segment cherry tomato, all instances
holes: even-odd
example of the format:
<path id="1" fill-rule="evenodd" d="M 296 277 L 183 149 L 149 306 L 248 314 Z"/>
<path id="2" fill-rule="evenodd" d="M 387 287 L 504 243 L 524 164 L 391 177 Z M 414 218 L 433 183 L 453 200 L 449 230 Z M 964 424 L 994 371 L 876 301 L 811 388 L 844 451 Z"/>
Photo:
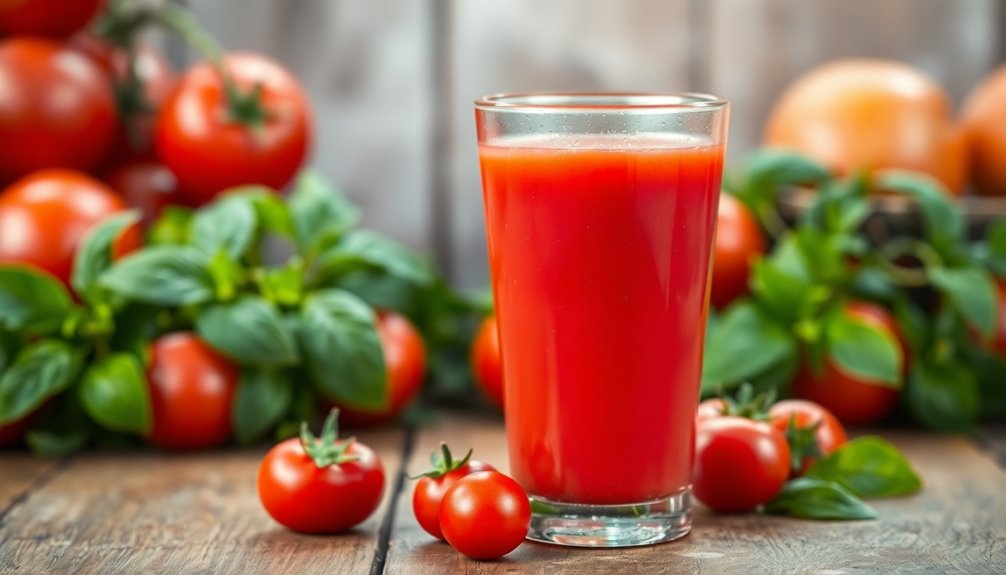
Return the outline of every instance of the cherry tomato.
<path id="1" fill-rule="evenodd" d="M 726 408 L 724 400 L 717 398 L 713 398 L 702 401 L 698 406 L 696 418 L 696 423 L 701 424 L 703 421 L 724 416 L 724 412 Z"/>
<path id="2" fill-rule="evenodd" d="M 483 471 L 495 471 L 494 467 L 486 463 L 470 458 L 471 450 L 462 460 L 454 461 L 446 444 L 441 444 L 442 455 L 434 470 L 425 474 L 417 481 L 413 494 L 413 511 L 418 522 L 425 531 L 436 538 L 443 540 L 444 536 L 440 524 L 440 511 L 444 495 L 448 489 L 460 479 L 472 473 Z"/>
<path id="3" fill-rule="evenodd" d="M 179 189 L 177 180 L 171 171 L 160 163 L 145 161 L 135 161 L 119 165 L 107 173 L 104 178 L 107 184 L 122 196 L 128 205 L 141 211 L 144 224 L 148 224 L 155 220 L 165 206 L 181 204 L 184 199 Z"/>
<path id="4" fill-rule="evenodd" d="M 815 375 L 808 366 L 803 366 L 796 375 L 791 386 L 794 397 L 811 401 L 821 405 L 833 414 L 845 425 L 874 423 L 889 415 L 898 404 L 899 391 L 881 382 L 870 381 L 843 371 L 829 358 L 825 358 L 823 374 Z M 906 348 L 900 337 L 896 323 L 890 313 L 875 304 L 863 302 L 850 302 L 844 312 L 888 333 L 897 339 L 903 356 Z"/>
<path id="5" fill-rule="evenodd" d="M 232 405 L 240 373 L 237 367 L 206 344 L 195 333 L 179 332 L 163 336 L 153 342 L 147 376 L 149 382 L 153 414 L 152 430 L 148 440 L 153 444 L 167 449 L 185 450 L 215 447 L 227 441 L 232 434 L 231 415 Z"/>
<path id="6" fill-rule="evenodd" d="M 121 198 L 103 184 L 82 173 L 66 170 L 53 169 L 36 172 L 14 183 L 0 194 L 0 262 L 22 262 L 49 272 L 68 285 L 76 249 L 91 227 L 108 216 L 127 208 Z M 138 227 L 130 227 L 119 237 L 114 246 L 115 258 L 139 247 L 141 240 Z"/>
<path id="7" fill-rule="evenodd" d="M 723 512 L 749 512 L 777 495 L 789 476 L 790 466 L 790 451 L 784 435 L 769 424 L 735 416 L 724 416 L 705 421 L 697 426 L 697 431 L 693 486 L 695 497 L 713 510 Z"/>
<path id="8" fill-rule="evenodd" d="M 381 341 L 386 366 L 389 402 L 382 410 L 375 412 L 366 412 L 340 406 L 341 418 L 345 424 L 353 426 L 373 425 L 387 422 L 399 416 L 418 394 L 426 375 L 426 349 L 420 334 L 409 320 L 400 314 L 392 311 L 383 311 L 378 314 L 377 332 Z"/>
<path id="9" fill-rule="evenodd" d="M 11 35 L 65 37 L 87 25 L 104 6 L 105 0 L 0 0 L 0 34 Z"/>
<path id="10" fill-rule="evenodd" d="M 1003 160 L 1006 156 L 1006 66 L 1000 66 L 975 87 L 966 100 L 962 114 L 963 123 L 970 155 L 972 181 L 977 192 L 983 195 L 1006 195 L 1006 164 Z"/>
<path id="11" fill-rule="evenodd" d="M 715 308 L 722 309 L 734 300 L 749 292 L 749 272 L 754 261 L 766 251 L 765 240 L 757 220 L 744 204 L 731 195 L 725 193 L 720 196 L 714 245 L 714 259 L 711 279 L 710 302 Z"/>
<path id="12" fill-rule="evenodd" d="M 504 408 L 504 388 L 497 321 L 495 316 L 489 316 L 483 320 L 477 332 L 472 344 L 470 361 L 475 379 L 486 396 L 496 405 L 500 408 Z"/>
<path id="13" fill-rule="evenodd" d="M 260 112 L 237 111 L 225 91 L 218 73 L 207 63 L 189 69 L 163 107 L 156 127 L 155 146 L 159 157 L 177 176 L 183 188 L 196 204 L 208 202 L 225 189 L 244 184 L 260 184 L 279 190 L 288 184 L 304 161 L 310 142 L 311 114 L 307 97 L 292 75 L 277 63 L 262 56 L 251 54 L 232 54 L 225 57 L 225 66 L 244 98 L 260 88 Z M 258 112 L 262 117 L 249 119 Z"/>
<path id="14" fill-rule="evenodd" d="M 470 474 L 458 480 L 444 495 L 440 511 L 440 523 L 445 539 L 459 552 L 473 559 L 486 560 L 497 559 L 516 549 L 525 538 L 530 525 L 531 511 L 527 495 L 517 482 L 507 476 L 495 471 L 483 471 Z"/>
<path id="15" fill-rule="evenodd" d="M 803 400 L 785 400 L 777 403 L 770 408 L 768 413 L 772 426 L 785 434 L 790 445 L 793 475 L 801 475 L 820 458 L 830 454 L 847 441 L 846 430 L 832 413 L 818 404 Z"/>
<path id="16" fill-rule="evenodd" d="M 12 38 L 0 42 L 0 160 L 0 182 L 8 182 L 38 169 L 58 167 L 86 170 L 96 167 L 106 154 L 114 138 L 117 119 L 116 104 L 112 88 L 100 69 L 89 59 L 73 49 L 52 41 L 34 38 Z"/>
<path id="17" fill-rule="evenodd" d="M 260 500 L 267 513 L 277 522 L 292 530 L 304 533 L 336 533 L 348 530 L 362 522 L 374 512 L 381 501 L 385 479 L 383 467 L 376 453 L 369 447 L 353 439 L 338 441 L 335 426 L 336 411 L 325 421 L 325 427 L 320 438 L 312 437 L 304 427 L 301 438 L 292 438 L 279 443 L 268 452 L 259 467 L 257 485 Z"/>

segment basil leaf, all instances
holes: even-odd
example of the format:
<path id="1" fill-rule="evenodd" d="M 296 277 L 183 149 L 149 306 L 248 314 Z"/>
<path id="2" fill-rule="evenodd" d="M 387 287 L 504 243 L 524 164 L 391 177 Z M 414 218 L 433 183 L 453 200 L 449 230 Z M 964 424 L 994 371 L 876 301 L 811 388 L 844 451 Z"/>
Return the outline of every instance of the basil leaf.
<path id="1" fill-rule="evenodd" d="M 243 365 L 266 366 L 291 365 L 299 360 L 295 339 L 276 307 L 258 296 L 248 296 L 231 303 L 213 305 L 198 315 L 195 322 L 198 335 L 211 346 L 229 358 Z"/>
<path id="2" fill-rule="evenodd" d="M 88 415 L 96 422 L 108 430 L 145 435 L 150 431 L 152 423 L 152 405 L 144 371 L 138 359 L 129 353 L 116 353 L 92 365 L 85 371 L 80 389 L 81 402 Z"/>
<path id="3" fill-rule="evenodd" d="M 376 309 L 392 309 L 401 311 L 407 314 L 414 312 L 421 306 L 430 302 L 427 296 L 430 292 L 400 278 L 373 271 L 361 271 L 349 272 L 332 286 L 351 292 Z"/>
<path id="4" fill-rule="evenodd" d="M 76 377 L 80 368 L 80 359 L 70 345 L 56 340 L 40 340 L 22 349 L 8 369 L 0 377 L 0 424 L 16 421 L 38 409 L 46 401 L 69 387 Z"/>
<path id="5" fill-rule="evenodd" d="M 921 479 L 908 460 L 888 441 L 876 436 L 865 436 L 850 441 L 810 467 L 804 476 L 837 483 L 862 498 L 899 496 L 914 493 L 921 489 Z"/>
<path id="6" fill-rule="evenodd" d="M 975 374 L 968 366 L 955 360 L 936 362 L 923 357 L 913 363 L 904 399 L 909 411 L 916 420 L 930 428 L 943 431 L 958 432 L 965 432 L 973 430 L 978 420 L 981 400 Z"/>
<path id="7" fill-rule="evenodd" d="M 190 208 L 178 206 L 165 206 L 160 215 L 148 228 L 146 242 L 148 246 L 161 245 L 184 245 L 188 243 L 190 238 L 194 211 Z"/>
<path id="8" fill-rule="evenodd" d="M 796 185 L 812 185 L 827 181 L 832 177 L 829 171 L 817 161 L 793 151 L 775 148 L 763 148 L 750 155 L 745 165 L 745 171 L 750 179 L 773 184 L 777 186 Z"/>
<path id="9" fill-rule="evenodd" d="M 140 213 L 134 210 L 116 214 L 105 219 L 89 231 L 78 248 L 74 259 L 71 283 L 77 294 L 89 301 L 96 301 L 99 297 L 94 288 L 98 278 L 112 263 L 114 243 L 128 227 L 136 224 L 140 219 Z"/>
<path id="10" fill-rule="evenodd" d="M 165 306 L 179 306 L 199 304 L 212 300 L 215 294 L 213 281 L 206 268 L 208 263 L 205 255 L 196 248 L 188 246 L 152 246 L 122 259 L 101 275 L 100 284 L 128 299 Z"/>
<path id="11" fill-rule="evenodd" d="M 255 211 L 258 224 L 262 230 L 290 237 L 294 235 L 293 223 L 289 209 L 281 197 L 272 189 L 262 186 L 246 186 L 229 193 L 230 197 L 243 197 L 249 200 Z"/>
<path id="12" fill-rule="evenodd" d="M 942 185 L 931 177 L 908 171 L 888 170 L 874 181 L 875 188 L 910 196 L 918 202 L 922 215 L 927 237 L 935 249 L 944 257 L 956 255 L 957 247 L 964 237 L 965 221 L 962 212 L 944 190 Z"/>
<path id="13" fill-rule="evenodd" d="M 307 298 L 301 312 L 298 336 L 306 367 L 319 391 L 328 398 L 355 408 L 378 409 L 384 406 L 387 400 L 385 365 L 381 343 L 375 328 L 376 316 L 367 304 L 351 293 L 335 288 L 316 292 Z"/>
<path id="14" fill-rule="evenodd" d="M 878 385 L 885 385 L 896 389 L 902 386 L 901 375 L 903 356 L 898 343 L 893 335 L 859 319 L 843 313 L 837 313 L 826 319 L 825 332 L 829 355 L 839 369 L 847 374 L 854 375 Z"/>
<path id="15" fill-rule="evenodd" d="M 51 332 L 57 330 L 72 308 L 71 298 L 65 287 L 52 276 L 29 267 L 20 265 L 0 265 L 0 315 L 0 327 L 12 331 L 25 331 L 37 334 Z"/>
<path id="16" fill-rule="evenodd" d="M 425 287 L 433 282 L 433 274 L 428 264 L 408 248 L 388 238 L 369 230 L 358 230 L 349 233 L 336 245 L 321 257 L 320 268 L 323 276 L 338 277 L 352 271 L 365 270 L 376 271 Z"/>
<path id="17" fill-rule="evenodd" d="M 981 417 L 989 419 L 1006 419 L 1006 359 L 993 352 L 973 346 L 967 350 L 969 367 L 976 376 L 979 398 Z"/>
<path id="18" fill-rule="evenodd" d="M 59 458 L 72 454 L 82 449 L 90 438 L 90 431 L 86 429 L 65 429 L 55 430 L 40 429 L 36 430 L 29 430 L 25 435 L 25 441 L 35 456 L 46 458 Z"/>
<path id="19" fill-rule="evenodd" d="M 764 506 L 764 511 L 769 514 L 784 515 L 808 519 L 835 520 L 855 520 L 874 519 L 878 516 L 873 509 L 854 494 L 837 483 L 809 477 L 802 477 L 788 482 L 776 497 Z"/>
<path id="20" fill-rule="evenodd" d="M 197 211 L 192 221 L 191 244 L 210 256 L 221 250 L 237 261 L 248 250 L 257 233 L 257 223 L 256 212 L 248 196 L 235 196 L 225 195 L 214 203 Z"/>
<path id="21" fill-rule="evenodd" d="M 293 397 L 293 389 L 291 383 L 282 373 L 270 370 L 245 369 L 242 373 L 233 404 L 232 420 L 236 439 L 243 444 L 248 444 L 260 439 L 281 421 L 289 408 Z"/>
<path id="22" fill-rule="evenodd" d="M 816 194 L 801 221 L 801 225 L 808 226 L 831 235 L 852 233 L 859 228 L 869 215 L 871 210 L 870 205 L 866 198 L 866 187 L 862 178 L 855 176 L 844 180 L 831 182 Z"/>
<path id="23" fill-rule="evenodd" d="M 22 343 L 20 339 L 14 334 L 6 331 L 0 330 L 0 374 L 2 374 L 5 370 L 13 361 Z"/>
<path id="24" fill-rule="evenodd" d="M 751 302 L 743 300 L 729 307 L 710 330 L 706 340 L 702 377 L 702 389 L 706 391 L 730 389 L 797 354 L 796 341 L 785 328 L 772 320 Z M 746 361 L 737 361 L 742 356 Z"/>
<path id="25" fill-rule="evenodd" d="M 296 239 L 301 254 L 316 253 L 337 239 L 356 224 L 359 219 L 359 213 L 356 207 L 328 180 L 316 171 L 309 170 L 302 173 L 288 202 Z"/>
<path id="26" fill-rule="evenodd" d="M 995 329 L 998 316 L 998 291 L 991 275 L 983 269 L 976 267 L 966 268 L 934 268 L 929 271 L 929 276 L 935 287 L 939 289 L 970 324 L 978 328 L 984 337 L 990 337 Z"/>

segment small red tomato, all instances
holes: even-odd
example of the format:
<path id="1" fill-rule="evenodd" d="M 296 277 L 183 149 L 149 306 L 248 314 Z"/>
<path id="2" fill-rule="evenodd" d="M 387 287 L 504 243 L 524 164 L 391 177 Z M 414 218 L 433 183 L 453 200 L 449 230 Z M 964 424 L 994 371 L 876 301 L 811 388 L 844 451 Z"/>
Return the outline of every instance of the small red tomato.
<path id="1" fill-rule="evenodd" d="M 517 482 L 507 476 L 495 471 L 483 471 L 470 474 L 460 479 L 445 493 L 440 512 L 440 524 L 446 541 L 459 552 L 473 559 L 490 560 L 499 558 L 515 550 L 525 538 L 530 525 L 531 511 L 527 495 Z"/>
<path id="2" fill-rule="evenodd" d="M 847 441 L 846 431 L 836 417 L 823 407 L 813 402 L 802 400 L 785 400 L 777 403 L 770 408 L 768 413 L 771 425 L 786 435 L 791 451 L 792 475 L 801 475 L 820 458 L 830 454 Z"/>
<path id="3" fill-rule="evenodd" d="M 267 453 L 259 468 L 257 482 L 258 495 L 265 510 L 277 522 L 294 531 L 305 533 L 336 533 L 348 530 L 362 522 L 374 512 L 380 503 L 384 487 L 384 471 L 378 455 L 369 447 L 353 439 L 339 441 L 336 428 L 337 409 L 333 411 L 326 420 L 320 439 L 311 435 L 304 424 L 300 438 L 292 438 L 279 443 Z"/>
<path id="4" fill-rule="evenodd" d="M 721 310 L 734 300 L 748 293 L 749 273 L 754 260 L 765 252 L 765 240 L 757 220 L 744 204 L 731 195 L 724 192 L 720 197 L 714 243 L 713 266 L 711 277 L 710 296 L 711 306 Z"/>
<path id="5" fill-rule="evenodd" d="M 137 161 L 118 165 L 107 173 L 104 178 L 105 182 L 123 197 L 128 205 L 140 210 L 145 226 L 155 220 L 165 206 L 183 204 L 183 197 L 179 189 L 177 180 L 172 172 L 164 166 L 155 162 Z"/>
<path id="6" fill-rule="evenodd" d="M 500 344 L 496 316 L 488 316 L 481 324 L 472 343 L 470 360 L 474 376 L 485 395 L 496 405 L 500 408 L 504 408 L 504 385 L 500 352 Z"/>
<path id="7" fill-rule="evenodd" d="M 105 185 L 84 174 L 68 170 L 51 169 L 37 172 L 19 180 L 0 193 L 0 262 L 9 263 L 15 262 L 28 264 L 49 272 L 68 285 L 77 248 L 90 229 L 104 218 L 128 208 L 121 198 Z M 114 245 L 115 257 L 119 257 L 139 247 L 141 239 L 138 227 L 132 226 L 123 232 Z"/>
<path id="8" fill-rule="evenodd" d="M 195 333 L 179 332 L 160 337 L 151 345 L 151 357 L 147 375 L 150 388 L 153 418 L 149 442 L 163 448 L 182 450 L 208 448 L 218 446 L 229 439 L 232 432 L 231 417 L 232 405 L 240 373 L 237 367 L 205 343 Z"/>
<path id="9" fill-rule="evenodd" d="M 378 314 L 377 331 L 382 347 L 387 375 L 388 403 L 383 409 L 371 412 L 354 409 L 339 405 L 341 421 L 348 426 L 370 426 L 388 422 L 399 416 L 418 395 L 426 375 L 426 349 L 421 336 L 413 324 L 404 316 L 392 311 L 383 311 Z"/>
<path id="10" fill-rule="evenodd" d="M 460 479 L 472 473 L 482 471 L 495 471 L 494 467 L 486 463 L 471 459 L 471 450 L 462 460 L 454 460 L 447 445 L 441 442 L 442 454 L 438 460 L 435 456 L 435 469 L 425 474 L 417 481 L 413 495 L 413 510 L 416 518 L 421 527 L 431 535 L 443 541 L 444 536 L 440 526 L 440 510 L 444 495 L 448 489 Z"/>
<path id="11" fill-rule="evenodd" d="M 47 36 L 61 38 L 73 33 L 87 25 L 104 6 L 106 0 L 0 0 L 0 35 Z"/>
<path id="12" fill-rule="evenodd" d="M 726 405 L 723 399 L 717 398 L 713 398 L 702 401 L 698 407 L 696 417 L 696 422 L 701 423 L 706 420 L 724 416 Z"/>
<path id="13" fill-rule="evenodd" d="M 725 416 L 705 421 L 699 425 L 697 431 L 693 486 L 695 497 L 713 510 L 723 512 L 747 512 L 769 501 L 778 494 L 788 477 L 790 468 L 790 451 L 784 435 L 769 424 L 735 416 Z"/>

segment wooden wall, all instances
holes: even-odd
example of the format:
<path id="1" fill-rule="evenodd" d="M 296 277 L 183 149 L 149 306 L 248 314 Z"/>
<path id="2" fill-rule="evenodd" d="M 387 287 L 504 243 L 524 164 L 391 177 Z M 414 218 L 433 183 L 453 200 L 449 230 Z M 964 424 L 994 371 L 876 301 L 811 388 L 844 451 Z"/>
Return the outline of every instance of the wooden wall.
<path id="1" fill-rule="evenodd" d="M 990 69 L 1006 59 L 1006 2 L 999 0 L 541 0 L 190 0 L 189 4 L 228 48 L 266 52 L 289 65 L 312 94 L 318 128 L 313 163 L 340 183 L 365 209 L 367 224 L 433 254 L 443 270 L 461 286 L 474 287 L 487 283 L 481 201 L 471 101 L 483 93 L 506 90 L 704 90 L 732 99 L 730 159 L 736 161 L 757 145 L 763 120 L 776 95 L 794 77 L 826 59 L 849 56 L 900 58 L 922 68 L 946 85 L 957 102 Z"/>

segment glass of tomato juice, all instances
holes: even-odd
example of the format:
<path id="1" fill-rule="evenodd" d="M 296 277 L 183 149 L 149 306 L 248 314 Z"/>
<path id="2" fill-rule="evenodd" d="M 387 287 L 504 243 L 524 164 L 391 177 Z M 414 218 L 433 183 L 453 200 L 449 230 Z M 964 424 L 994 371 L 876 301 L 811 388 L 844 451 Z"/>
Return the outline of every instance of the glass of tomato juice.
<path id="1" fill-rule="evenodd" d="M 533 500 L 529 539 L 570 546 L 609 547 L 645 545 L 677 539 L 691 528 L 690 484 L 713 241 L 728 122 L 728 102 L 703 94 L 498 94 L 477 99 L 475 105 L 490 264 L 505 384 L 505 413 L 511 473 Z"/>

